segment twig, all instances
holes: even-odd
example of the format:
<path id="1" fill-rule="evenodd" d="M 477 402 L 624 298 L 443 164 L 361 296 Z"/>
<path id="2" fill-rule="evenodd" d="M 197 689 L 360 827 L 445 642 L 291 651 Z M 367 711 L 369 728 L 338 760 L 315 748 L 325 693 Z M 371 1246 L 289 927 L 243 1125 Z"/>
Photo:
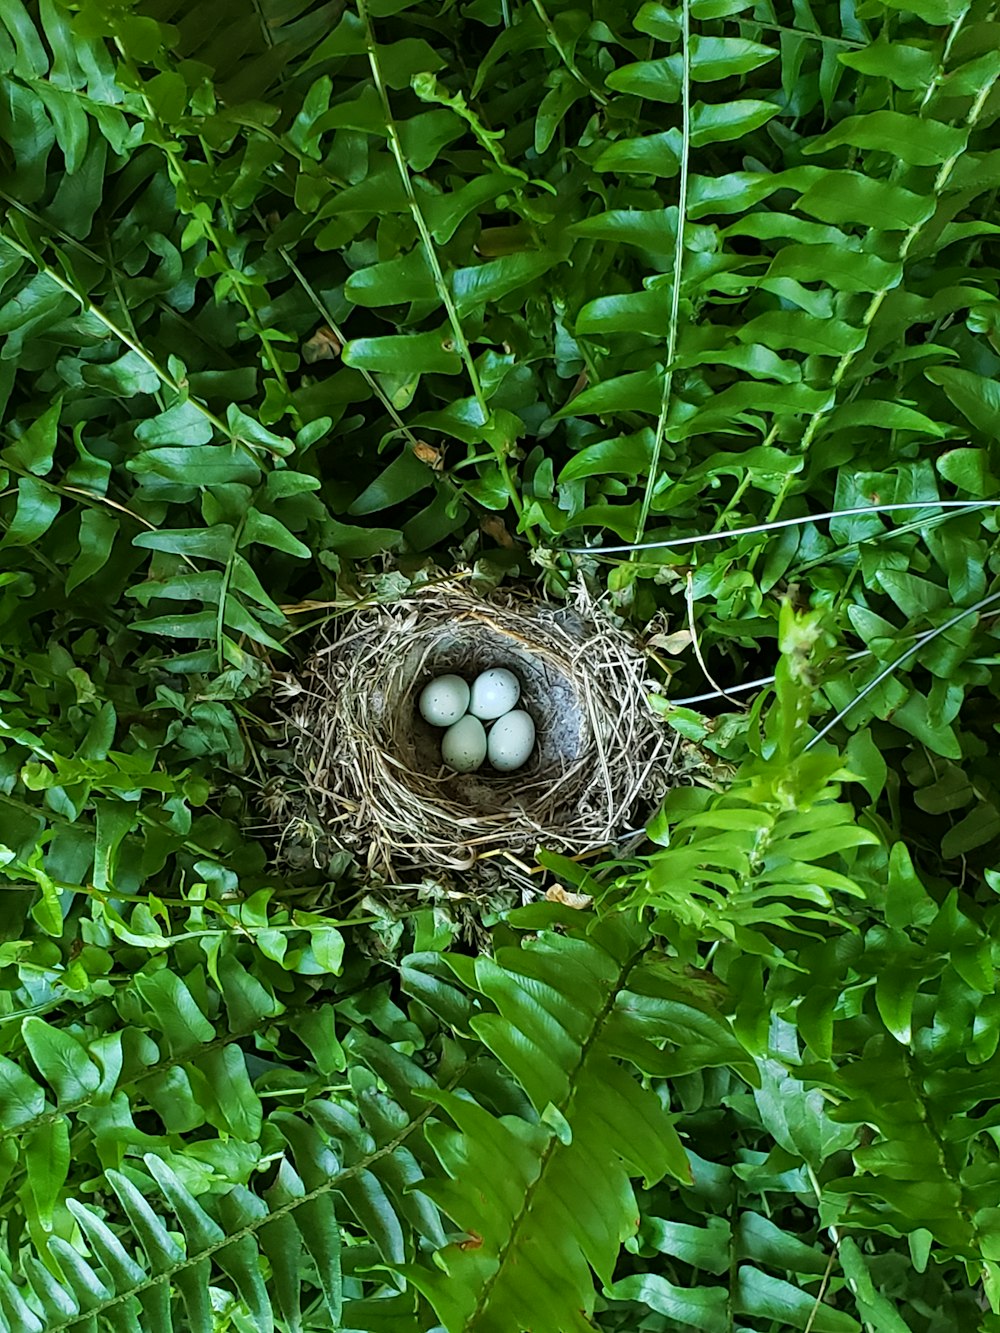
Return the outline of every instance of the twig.
<path id="1" fill-rule="evenodd" d="M 827 1291 L 834 1264 L 837 1258 L 837 1250 L 833 1249 L 830 1253 L 825 1271 L 805 1328 L 802 1333 L 811 1333 L 817 1316 Z"/>

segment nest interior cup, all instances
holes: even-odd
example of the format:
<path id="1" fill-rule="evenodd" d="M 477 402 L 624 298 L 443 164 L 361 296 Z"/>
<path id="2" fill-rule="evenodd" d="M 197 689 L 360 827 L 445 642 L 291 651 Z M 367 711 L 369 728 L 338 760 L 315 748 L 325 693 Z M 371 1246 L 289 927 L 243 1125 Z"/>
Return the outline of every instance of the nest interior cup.
<path id="1" fill-rule="evenodd" d="M 526 647 L 511 634 L 480 623 L 472 632 L 429 633 L 430 644 L 419 643 L 402 653 L 398 667 L 400 691 L 387 690 L 384 697 L 393 699 L 384 719 L 387 743 L 412 771 L 437 778 L 441 794 L 465 802 L 481 812 L 498 811 L 528 797 L 533 782 L 548 782 L 548 774 L 576 763 L 586 746 L 587 724 L 583 703 L 558 657 L 542 649 Z M 522 684 L 518 706 L 530 713 L 536 727 L 536 745 L 527 763 L 514 773 L 500 773 L 486 765 L 476 773 L 462 774 L 441 772 L 441 729 L 424 722 L 415 704 L 423 686 L 439 675 L 454 672 L 471 683 L 479 673 L 497 665 L 511 669 Z"/>
<path id="2" fill-rule="evenodd" d="M 630 637 L 592 605 L 554 606 L 508 592 L 481 597 L 459 582 L 422 585 L 390 604 L 365 607 L 332 623 L 308 665 L 287 723 L 310 817 L 327 841 L 360 854 L 366 864 L 392 880 L 435 869 L 474 871 L 489 858 L 529 855 L 538 844 L 572 855 L 608 845 L 630 820 L 643 816 L 669 785 L 668 745 L 661 722 L 651 710 L 645 658 Z M 536 725 L 537 746 L 523 769 L 503 774 L 488 766 L 469 774 L 456 774 L 441 763 L 442 730 L 424 722 L 416 705 L 422 687 L 437 675 L 455 673 L 469 680 L 494 665 L 510 668 L 522 683 L 520 706 L 530 713 Z"/>

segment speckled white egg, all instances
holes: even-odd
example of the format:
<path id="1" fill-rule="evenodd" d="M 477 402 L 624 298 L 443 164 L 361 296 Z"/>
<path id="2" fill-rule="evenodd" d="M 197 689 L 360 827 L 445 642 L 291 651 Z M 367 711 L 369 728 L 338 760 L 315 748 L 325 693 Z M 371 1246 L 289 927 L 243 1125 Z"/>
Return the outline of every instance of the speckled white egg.
<path id="1" fill-rule="evenodd" d="M 487 737 L 482 723 L 476 718 L 470 715 L 466 715 L 449 727 L 442 739 L 441 753 L 444 764 L 456 772 L 463 773 L 472 772 L 480 768 L 487 754 Z"/>
<path id="2" fill-rule="evenodd" d="M 431 680 L 424 688 L 419 697 L 418 705 L 421 715 L 429 724 L 439 727 L 450 727 L 460 719 L 467 711 L 470 698 L 470 688 L 466 681 L 454 674 L 446 674 Z"/>
<path id="3" fill-rule="evenodd" d="M 469 710 L 475 717 L 485 721 L 499 718 L 514 709 L 519 699 L 521 690 L 520 682 L 513 672 L 505 668 L 496 667 L 484 671 L 474 680 L 471 690 Z"/>
<path id="4" fill-rule="evenodd" d="M 489 734 L 487 751 L 489 760 L 493 767 L 502 772 L 512 772 L 522 767 L 530 757 L 535 743 L 535 727 L 531 716 L 523 710 L 515 710 L 498 719 L 494 724 Z"/>

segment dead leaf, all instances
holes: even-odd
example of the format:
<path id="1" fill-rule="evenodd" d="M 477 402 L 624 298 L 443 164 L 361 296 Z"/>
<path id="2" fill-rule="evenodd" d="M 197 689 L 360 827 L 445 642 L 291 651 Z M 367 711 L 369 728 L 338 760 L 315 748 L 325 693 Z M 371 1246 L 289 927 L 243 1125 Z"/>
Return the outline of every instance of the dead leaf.
<path id="1" fill-rule="evenodd" d="M 692 635 L 689 629 L 681 629 L 669 634 L 655 634 L 648 641 L 649 646 L 660 649 L 669 654 L 676 655 L 684 651 L 692 642 Z"/>
<path id="2" fill-rule="evenodd" d="M 480 527 L 482 532 L 502 547 L 509 549 L 515 548 L 516 543 L 502 519 L 498 515 L 490 514 L 484 516 L 480 521 Z"/>
<path id="3" fill-rule="evenodd" d="M 593 898 L 589 895 L 576 893 L 566 890 L 562 885 L 556 884 L 548 889 L 546 893 L 546 901 L 556 902 L 576 910 L 584 910 L 592 906 Z"/>
<path id="4" fill-rule="evenodd" d="M 415 440 L 413 447 L 413 453 L 418 460 L 427 465 L 435 472 L 443 471 L 445 463 L 445 457 L 444 450 L 434 446 L 422 440 Z"/>
<path id="5" fill-rule="evenodd" d="M 581 371 L 573 385 L 567 398 L 567 404 L 570 402 L 587 387 L 589 379 L 589 374 L 586 368 Z"/>
<path id="6" fill-rule="evenodd" d="M 304 361 L 308 364 L 312 364 L 318 361 L 335 359 L 339 356 L 342 349 L 342 344 L 332 330 L 326 325 L 321 325 L 315 332 L 310 339 L 303 344 L 302 353 Z"/>

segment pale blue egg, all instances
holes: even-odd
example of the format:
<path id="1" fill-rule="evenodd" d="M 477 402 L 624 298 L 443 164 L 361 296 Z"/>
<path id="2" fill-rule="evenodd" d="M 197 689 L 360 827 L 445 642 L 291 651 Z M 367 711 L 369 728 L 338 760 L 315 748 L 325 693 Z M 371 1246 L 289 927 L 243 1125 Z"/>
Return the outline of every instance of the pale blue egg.
<path id="1" fill-rule="evenodd" d="M 441 727 L 449 727 L 462 718 L 468 708 L 470 697 L 470 687 L 464 679 L 454 674 L 445 674 L 430 681 L 421 692 L 418 703 L 419 710 L 425 721 L 434 726 Z"/>
<path id="2" fill-rule="evenodd" d="M 498 718 L 514 709 L 520 697 L 521 685 L 516 675 L 508 669 L 496 667 L 482 672 L 473 682 L 468 710 L 476 717 L 486 721 Z"/>
<path id="3" fill-rule="evenodd" d="M 494 768 L 502 772 L 512 772 L 523 766 L 531 755 L 535 742 L 535 727 L 531 716 L 523 710 L 515 710 L 498 719 L 494 724 L 489 734 L 487 752 L 489 760 Z"/>
<path id="4" fill-rule="evenodd" d="M 467 714 L 447 729 L 442 739 L 441 751 L 443 763 L 456 772 L 463 773 L 472 772 L 480 768 L 487 754 L 487 738 L 482 723 L 476 718 Z"/>

